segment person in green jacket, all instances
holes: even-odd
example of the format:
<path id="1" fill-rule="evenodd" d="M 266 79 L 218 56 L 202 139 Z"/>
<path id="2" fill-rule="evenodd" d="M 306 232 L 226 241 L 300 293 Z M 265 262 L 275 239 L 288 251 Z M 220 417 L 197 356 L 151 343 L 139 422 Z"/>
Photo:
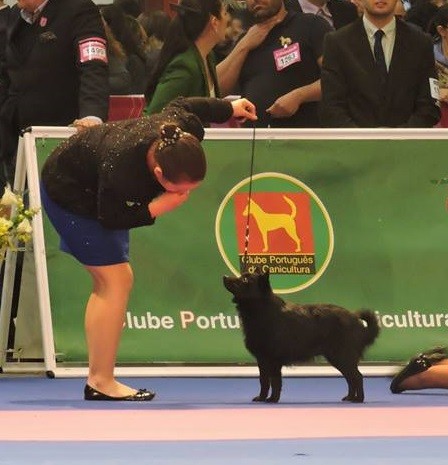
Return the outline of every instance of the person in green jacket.
<path id="1" fill-rule="evenodd" d="M 224 0 L 182 0 L 177 4 L 172 6 L 177 12 L 176 17 L 171 21 L 166 40 L 162 48 L 156 68 L 153 72 L 145 95 L 148 103 L 145 112 L 151 114 L 159 112 L 171 101 L 179 96 L 188 97 L 221 97 L 217 79 L 213 49 L 217 44 L 225 39 L 226 29 L 230 20 Z"/>

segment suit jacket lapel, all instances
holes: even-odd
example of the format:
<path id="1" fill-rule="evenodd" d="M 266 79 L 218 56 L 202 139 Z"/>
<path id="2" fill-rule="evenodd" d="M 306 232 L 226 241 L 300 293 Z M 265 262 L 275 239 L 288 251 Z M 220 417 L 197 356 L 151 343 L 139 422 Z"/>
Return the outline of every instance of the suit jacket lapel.
<path id="1" fill-rule="evenodd" d="M 396 22 L 396 33 L 394 45 L 388 74 L 387 87 L 390 88 L 394 88 L 396 82 L 400 80 L 400 74 L 402 69 L 407 69 L 406 60 L 407 62 L 408 57 L 413 57 L 413 54 L 406 51 L 408 46 L 407 41 L 405 36 L 406 32 L 399 19 Z"/>
<path id="2" fill-rule="evenodd" d="M 51 22 L 57 12 L 57 1 L 53 0 L 49 0 L 48 2 L 41 13 L 39 20 L 38 18 L 38 23 L 41 24 L 40 22 L 42 18 L 46 19 L 44 26 L 40 26 L 45 30 L 47 29 L 51 26 Z"/>
<path id="3" fill-rule="evenodd" d="M 377 70 L 371 47 L 368 38 L 362 19 L 361 18 L 355 21 L 352 26 L 355 32 L 353 36 L 353 43 L 349 44 L 353 51 L 354 59 L 358 61 L 362 68 L 366 70 L 371 78 L 372 82 L 378 82 Z"/>
<path id="4" fill-rule="evenodd" d="M 327 4 L 328 10 L 330 13 L 332 17 L 333 25 L 334 29 L 338 29 L 340 26 L 340 19 L 338 9 L 334 7 L 334 3 L 332 1 L 328 1 Z"/>
<path id="5" fill-rule="evenodd" d="M 201 55 L 199 51 L 195 45 L 194 44 L 193 49 L 194 58 L 200 68 L 203 82 L 203 87 L 208 94 L 210 93 L 210 88 L 209 90 L 207 75 L 204 63 Z"/>
<path id="6" fill-rule="evenodd" d="M 19 26 L 21 21 L 20 10 L 17 6 L 11 12 L 9 18 L 7 30 L 7 33 L 8 41 L 11 41 Z"/>
<path id="7" fill-rule="evenodd" d="M 369 77 L 369 84 L 368 84 L 377 95 L 387 95 L 387 90 L 396 78 L 396 72 L 400 70 L 402 58 L 402 49 L 407 46 L 403 42 L 401 35 L 402 29 L 397 27 L 397 33 L 387 79 L 386 86 L 382 88 L 381 83 L 380 75 L 376 65 L 372 50 L 368 38 L 368 37 L 361 18 L 354 24 L 356 28 L 359 28 L 358 35 L 359 40 L 352 44 L 357 57 L 361 63 L 363 68 L 368 71 Z"/>

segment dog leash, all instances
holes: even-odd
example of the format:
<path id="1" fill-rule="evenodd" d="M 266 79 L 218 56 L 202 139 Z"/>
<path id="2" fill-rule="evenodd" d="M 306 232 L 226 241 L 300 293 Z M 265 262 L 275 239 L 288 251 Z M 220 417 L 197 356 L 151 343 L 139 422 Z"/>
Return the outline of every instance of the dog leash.
<path id="1" fill-rule="evenodd" d="M 253 121 L 251 148 L 250 174 L 249 179 L 249 189 L 247 203 L 247 216 L 245 232 L 245 238 L 244 249 L 243 260 L 242 264 L 240 268 L 241 273 L 247 271 L 247 261 L 248 251 L 250 232 L 250 212 L 252 193 L 253 174 L 254 166 L 255 144 L 255 139 L 256 125 Z"/>

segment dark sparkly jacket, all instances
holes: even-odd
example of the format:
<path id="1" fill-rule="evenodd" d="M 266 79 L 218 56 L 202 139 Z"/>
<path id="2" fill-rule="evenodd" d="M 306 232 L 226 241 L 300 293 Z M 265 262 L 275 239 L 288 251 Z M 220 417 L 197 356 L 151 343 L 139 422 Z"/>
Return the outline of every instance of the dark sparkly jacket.
<path id="1" fill-rule="evenodd" d="M 233 111 L 230 103 L 221 99 L 193 97 L 176 99 L 160 113 L 137 119 L 127 120 L 99 125 L 76 134 L 65 141 L 56 148 L 47 159 L 42 170 L 42 182 L 50 198 L 61 207 L 73 213 L 89 218 L 97 219 L 103 226 L 113 229 L 128 229 L 153 224 L 155 220 L 149 214 L 148 205 L 150 201 L 165 191 L 148 168 L 146 161 L 147 150 L 157 138 L 161 124 L 168 122 L 176 122 L 181 129 L 194 135 L 202 142 L 204 135 L 203 125 L 210 122 L 222 123 L 229 119 Z"/>

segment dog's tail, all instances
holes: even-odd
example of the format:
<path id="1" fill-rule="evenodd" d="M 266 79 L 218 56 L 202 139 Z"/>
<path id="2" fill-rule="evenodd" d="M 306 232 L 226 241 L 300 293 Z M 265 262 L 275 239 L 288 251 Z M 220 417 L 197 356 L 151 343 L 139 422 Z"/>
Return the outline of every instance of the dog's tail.
<path id="1" fill-rule="evenodd" d="M 365 337 L 365 345 L 366 347 L 372 344 L 375 340 L 379 334 L 380 330 L 379 324 L 376 316 L 373 311 L 363 309 L 356 312 L 358 318 L 362 320 L 366 330 Z"/>
<path id="2" fill-rule="evenodd" d="M 284 200 L 289 204 L 291 208 L 291 212 L 290 216 L 293 220 L 294 219 L 296 218 L 297 210 L 295 203 L 288 197 L 284 195 L 283 196 Z"/>

